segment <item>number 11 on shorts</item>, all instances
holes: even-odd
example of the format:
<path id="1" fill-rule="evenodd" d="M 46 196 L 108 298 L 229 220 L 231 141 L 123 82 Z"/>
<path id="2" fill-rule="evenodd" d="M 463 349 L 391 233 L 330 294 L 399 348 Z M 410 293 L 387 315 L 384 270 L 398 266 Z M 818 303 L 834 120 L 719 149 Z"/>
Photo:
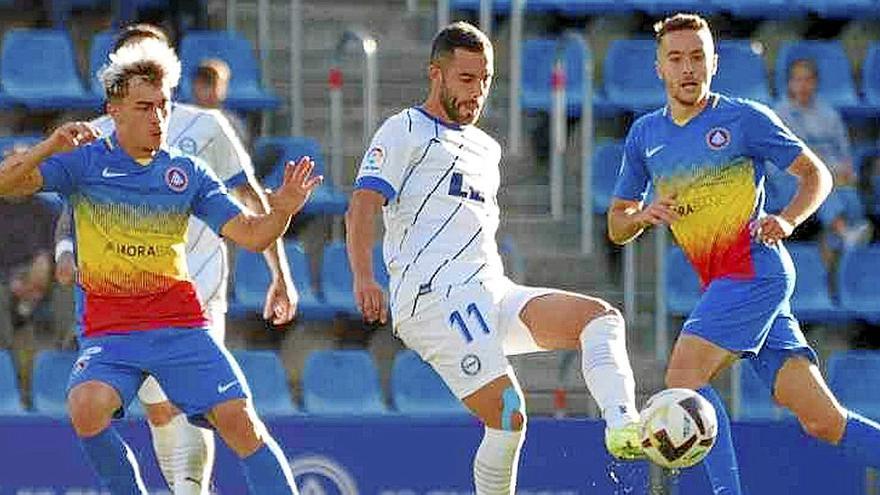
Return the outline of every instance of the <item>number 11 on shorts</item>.
<path id="1" fill-rule="evenodd" d="M 473 337 L 466 323 L 464 318 L 458 310 L 456 310 L 450 314 L 449 321 L 451 326 L 457 327 L 467 343 L 473 342 Z M 466 313 L 470 320 L 475 320 L 485 334 L 489 334 L 490 330 L 482 314 L 476 304 L 472 302 L 466 308 Z"/>

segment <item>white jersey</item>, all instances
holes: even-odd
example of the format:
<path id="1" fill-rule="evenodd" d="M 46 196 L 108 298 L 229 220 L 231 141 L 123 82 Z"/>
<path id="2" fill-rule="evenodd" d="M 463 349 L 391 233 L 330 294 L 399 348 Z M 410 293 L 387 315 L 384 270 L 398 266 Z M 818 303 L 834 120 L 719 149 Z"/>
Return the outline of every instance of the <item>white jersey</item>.
<path id="1" fill-rule="evenodd" d="M 374 136 L 360 167 L 355 187 L 374 190 L 383 194 L 387 201 L 383 211 L 385 228 L 384 259 L 390 275 L 390 299 L 395 325 L 419 312 L 419 298 L 436 291 L 447 291 L 455 286 L 503 276 L 503 267 L 495 239 L 499 221 L 499 209 L 496 197 L 500 182 L 500 147 L 494 139 L 475 126 L 457 126 L 446 124 L 416 107 L 404 110 L 386 120 Z"/>
<path id="2" fill-rule="evenodd" d="M 254 174 L 251 160 L 228 120 L 219 111 L 200 108 L 188 104 L 172 103 L 167 142 L 188 154 L 202 158 L 230 190 L 251 180 Z M 187 262 L 191 278 L 195 282 L 200 299 L 210 311 L 226 311 L 227 301 L 228 256 L 224 241 L 203 222 L 191 215 L 187 236 Z M 91 122 L 107 135 L 115 131 L 111 117 L 104 115 Z"/>

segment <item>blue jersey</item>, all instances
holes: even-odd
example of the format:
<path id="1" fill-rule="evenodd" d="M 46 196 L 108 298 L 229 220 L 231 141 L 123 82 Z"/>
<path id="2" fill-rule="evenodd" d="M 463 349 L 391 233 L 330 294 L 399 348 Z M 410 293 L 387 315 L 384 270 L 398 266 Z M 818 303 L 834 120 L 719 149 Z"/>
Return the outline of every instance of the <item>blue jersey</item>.
<path id="1" fill-rule="evenodd" d="M 225 186 L 203 163 L 173 148 L 160 150 L 147 165 L 140 165 L 120 147 L 115 135 L 80 147 L 71 152 L 52 156 L 40 165 L 45 190 L 59 192 L 68 198 L 74 213 L 78 270 L 77 307 L 80 334 L 89 337 L 104 334 L 173 327 L 204 327 L 207 323 L 193 284 L 189 279 L 185 255 L 186 231 L 190 214 L 197 216 L 219 233 L 224 224 L 242 211 L 241 207 L 226 194 Z"/>
<path id="2" fill-rule="evenodd" d="M 769 161 L 784 170 L 806 149 L 804 145 L 769 108 L 756 102 L 730 98 L 712 93 L 703 111 L 682 126 L 674 123 L 666 107 L 640 118 L 634 123 L 626 139 L 623 160 L 614 193 L 620 199 L 642 201 L 650 183 L 659 195 L 675 194 L 679 219 L 671 225 L 671 230 L 705 285 L 719 277 L 750 279 L 759 276 L 790 275 L 791 265 L 781 261 L 779 249 L 752 241 L 750 223 L 763 214 L 765 165 Z"/>

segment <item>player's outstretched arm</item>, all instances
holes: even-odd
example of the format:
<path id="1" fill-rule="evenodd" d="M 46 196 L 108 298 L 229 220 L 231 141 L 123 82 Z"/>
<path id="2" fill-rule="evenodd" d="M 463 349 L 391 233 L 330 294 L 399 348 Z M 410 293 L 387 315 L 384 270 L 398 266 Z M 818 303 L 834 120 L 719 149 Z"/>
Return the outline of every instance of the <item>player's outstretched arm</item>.
<path id="1" fill-rule="evenodd" d="M 387 311 L 382 287 L 376 282 L 372 267 L 372 249 L 375 241 L 374 237 L 375 229 L 374 221 L 376 216 L 380 211 L 386 200 L 380 193 L 367 189 L 358 189 L 353 193 L 349 208 L 345 215 L 346 231 L 346 246 L 353 276 L 353 286 L 356 303 L 366 322 L 371 323 L 378 321 L 384 325 L 387 321 Z"/>
<path id="2" fill-rule="evenodd" d="M 792 163 L 786 170 L 798 178 L 798 188 L 790 203 L 777 215 L 768 215 L 760 219 L 753 228 L 753 235 L 766 244 L 771 244 L 790 236 L 794 229 L 813 214 L 819 207 L 831 191 L 833 184 L 832 176 L 826 165 L 809 149 L 805 149 Z"/>
<path id="3" fill-rule="evenodd" d="M 62 125 L 58 128 L 47 138 L 26 151 L 10 155 L 0 163 L 0 196 L 26 196 L 36 193 L 43 185 L 43 178 L 38 167 L 45 159 L 54 154 L 70 151 L 82 144 L 90 142 L 99 137 L 100 133 L 97 129 L 85 122 L 73 122 Z"/>
<path id="4" fill-rule="evenodd" d="M 623 245 L 635 239 L 650 225 L 671 224 L 680 217 L 675 209 L 675 194 L 657 197 L 650 205 L 643 206 L 642 202 L 617 198 L 613 198 L 607 215 L 609 239 L 616 244 Z"/>
<path id="5" fill-rule="evenodd" d="M 302 157 L 296 165 L 291 162 L 287 164 L 282 185 L 268 196 L 270 211 L 265 214 L 255 214 L 248 212 L 243 212 L 224 224 L 221 230 L 221 235 L 250 250 L 260 252 L 264 251 L 284 233 L 288 226 L 291 217 L 301 209 L 313 191 L 323 180 L 322 176 L 311 177 L 311 173 L 314 168 L 314 162 L 308 157 Z"/>

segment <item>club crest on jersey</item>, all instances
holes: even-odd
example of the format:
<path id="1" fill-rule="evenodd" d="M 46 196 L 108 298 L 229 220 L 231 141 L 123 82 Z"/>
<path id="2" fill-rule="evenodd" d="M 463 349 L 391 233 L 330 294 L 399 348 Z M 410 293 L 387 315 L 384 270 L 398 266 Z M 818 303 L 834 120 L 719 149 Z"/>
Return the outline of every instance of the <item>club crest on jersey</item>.
<path id="1" fill-rule="evenodd" d="M 472 354 L 466 354 L 462 359 L 460 365 L 461 369 L 464 374 L 469 376 L 473 376 L 477 375 L 480 371 L 482 366 L 480 359 L 476 355 Z"/>
<path id="2" fill-rule="evenodd" d="M 177 147 L 184 152 L 191 155 L 195 155 L 197 152 L 197 146 L 195 141 L 193 138 L 186 136 L 187 137 L 180 138 L 177 143 Z"/>
<path id="3" fill-rule="evenodd" d="M 365 162 L 364 171 L 379 171 L 384 163 L 386 156 L 384 148 L 380 146 L 375 146 L 369 150 L 365 158 Z"/>
<path id="4" fill-rule="evenodd" d="M 165 174 L 165 182 L 172 191 L 180 193 L 186 190 L 188 186 L 188 177 L 185 171 L 178 167 L 173 166 L 168 168 Z"/>
<path id="5" fill-rule="evenodd" d="M 706 138 L 707 145 L 713 150 L 720 150 L 727 147 L 730 143 L 731 139 L 731 134 L 729 130 L 723 127 L 717 127 L 712 129 L 707 133 Z"/>

